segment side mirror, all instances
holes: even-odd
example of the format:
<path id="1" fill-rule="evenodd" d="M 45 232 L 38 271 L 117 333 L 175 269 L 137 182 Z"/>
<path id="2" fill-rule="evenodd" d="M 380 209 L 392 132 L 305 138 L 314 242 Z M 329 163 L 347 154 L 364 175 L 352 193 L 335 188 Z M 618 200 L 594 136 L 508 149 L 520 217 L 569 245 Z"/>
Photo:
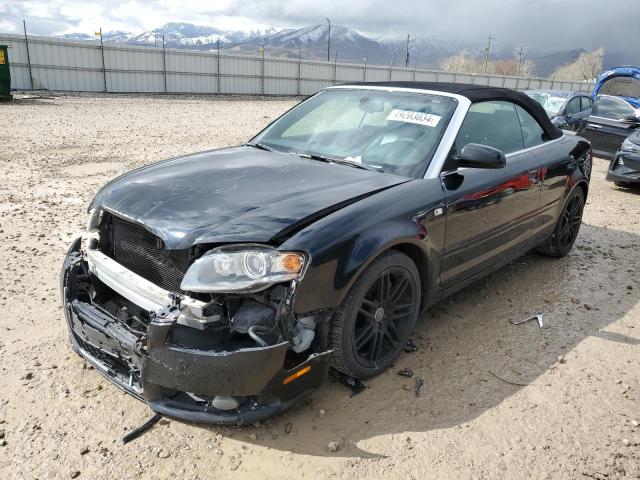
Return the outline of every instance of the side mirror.
<path id="1" fill-rule="evenodd" d="M 504 152 L 496 148 L 482 144 L 468 143 L 462 150 L 460 154 L 455 159 L 458 167 L 492 169 L 504 168 L 506 164 L 506 160 Z"/>
<path id="2" fill-rule="evenodd" d="M 628 124 L 636 124 L 640 123 L 640 119 L 634 115 L 625 115 L 619 120 L 623 123 Z"/>

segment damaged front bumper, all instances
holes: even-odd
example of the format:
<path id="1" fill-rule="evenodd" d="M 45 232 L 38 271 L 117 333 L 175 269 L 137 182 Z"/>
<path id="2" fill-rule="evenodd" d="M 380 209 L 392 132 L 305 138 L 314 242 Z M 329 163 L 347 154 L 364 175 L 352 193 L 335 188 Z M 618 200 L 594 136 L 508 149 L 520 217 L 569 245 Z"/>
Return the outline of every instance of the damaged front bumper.
<path id="1" fill-rule="evenodd" d="M 640 184 L 640 155 L 636 154 L 629 154 L 619 151 L 611 162 L 605 180 L 620 183 L 631 183 Z"/>
<path id="2" fill-rule="evenodd" d="M 260 346 L 247 337 L 232 344 L 221 341 L 225 334 L 199 301 L 163 290 L 99 254 L 82 256 L 79 238 L 72 246 L 65 259 L 61 275 L 61 286 L 63 306 L 73 348 L 109 380 L 147 404 L 155 412 L 187 421 L 239 425 L 254 423 L 283 411 L 299 398 L 323 384 L 329 369 L 330 352 L 313 353 L 303 358 L 291 352 L 289 342 L 280 338 L 265 346 Z M 103 305 L 85 290 L 88 284 L 97 285 L 151 313 L 145 329 L 134 328 Z M 278 315 L 291 316 L 290 309 L 283 308 Z"/>

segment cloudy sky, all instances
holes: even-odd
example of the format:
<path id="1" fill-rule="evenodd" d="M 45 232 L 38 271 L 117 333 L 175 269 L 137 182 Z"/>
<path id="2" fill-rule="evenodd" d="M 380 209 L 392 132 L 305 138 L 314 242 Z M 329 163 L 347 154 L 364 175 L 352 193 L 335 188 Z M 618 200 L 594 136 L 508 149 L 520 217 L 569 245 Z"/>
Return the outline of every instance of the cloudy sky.
<path id="1" fill-rule="evenodd" d="M 0 32 L 21 32 L 22 18 L 26 19 L 30 33 L 44 35 L 78 32 L 91 34 L 100 26 L 104 31 L 117 30 L 139 32 L 152 29 L 169 22 L 187 22 L 230 30 L 249 30 L 271 26 L 282 28 L 324 23 L 327 16 L 335 24 L 348 26 L 370 36 L 403 36 L 409 33 L 427 38 L 483 43 L 490 32 L 501 43 L 527 46 L 534 49 L 596 48 L 603 45 L 611 50 L 620 50 L 635 42 L 640 16 L 640 0 L 208 0 L 127 0 L 97 1 L 63 0 L 0 0 Z"/>

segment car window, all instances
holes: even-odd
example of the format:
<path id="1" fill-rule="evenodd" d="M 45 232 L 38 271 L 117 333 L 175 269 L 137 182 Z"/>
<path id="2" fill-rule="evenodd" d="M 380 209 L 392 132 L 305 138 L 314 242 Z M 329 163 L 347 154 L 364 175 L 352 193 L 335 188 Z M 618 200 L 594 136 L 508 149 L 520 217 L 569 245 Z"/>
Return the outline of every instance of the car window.
<path id="1" fill-rule="evenodd" d="M 580 97 L 575 97 L 569 101 L 565 109 L 565 115 L 573 115 L 579 113 L 581 110 L 581 102 Z"/>
<path id="2" fill-rule="evenodd" d="M 521 106 L 516 106 L 517 114 L 520 121 L 524 146 L 526 148 L 534 147 L 541 144 L 545 141 L 546 137 L 544 130 L 536 120 L 525 110 Z"/>
<path id="3" fill-rule="evenodd" d="M 591 98 L 584 96 L 582 97 L 581 98 L 581 111 L 586 111 L 591 109 L 592 107 L 592 103 Z"/>
<path id="4" fill-rule="evenodd" d="M 461 126 L 455 141 L 453 154 L 459 154 L 467 143 L 475 143 L 487 145 L 501 150 L 506 154 L 522 149 L 524 144 L 519 120 L 514 103 L 503 101 L 488 101 L 472 104 Z"/>
<path id="5" fill-rule="evenodd" d="M 619 119 L 626 115 L 633 115 L 635 112 L 631 106 L 622 100 L 612 97 L 598 97 L 596 101 L 594 115 L 605 118 L 614 119 Z"/>
<path id="6" fill-rule="evenodd" d="M 416 178 L 422 177 L 438 146 L 458 103 L 455 99 L 435 94 L 404 92 L 394 92 L 347 88 L 326 90 L 306 100 L 282 116 L 252 140 L 269 149 L 305 156 L 342 160 L 358 166 L 381 172 Z M 322 158 L 310 158 L 311 161 L 322 161 Z"/>
<path id="7" fill-rule="evenodd" d="M 282 133 L 282 138 L 293 137 L 337 131 L 354 128 L 361 128 L 371 126 L 381 126 L 386 125 L 388 116 L 393 108 L 392 102 L 381 102 L 381 108 L 379 112 L 372 112 L 364 115 L 357 102 L 344 102 L 342 98 L 336 97 L 325 102 L 293 124 Z"/>

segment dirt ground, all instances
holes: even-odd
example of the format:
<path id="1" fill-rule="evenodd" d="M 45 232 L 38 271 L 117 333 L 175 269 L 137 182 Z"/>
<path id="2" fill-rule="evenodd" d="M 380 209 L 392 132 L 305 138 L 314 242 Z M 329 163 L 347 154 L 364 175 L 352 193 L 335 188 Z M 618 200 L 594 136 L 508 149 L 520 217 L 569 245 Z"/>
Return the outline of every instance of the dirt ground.
<path id="1" fill-rule="evenodd" d="M 180 154 L 242 143 L 296 102 L 287 100 L 58 95 L 0 104 L 0 362 L 0 478 L 198 478 L 485 479 L 521 479 L 640 478 L 640 193 L 619 189 L 604 180 L 607 162 L 596 159 L 583 227 L 574 250 L 565 259 L 555 260 L 529 254 L 427 312 L 413 336 L 419 350 L 401 356 L 392 370 L 368 382 L 368 389 L 353 398 L 344 386 L 333 380 L 291 411 L 261 425 L 243 428 L 197 426 L 166 419 L 142 437 L 123 447 L 122 436 L 151 417 L 150 409 L 103 379 L 70 349 L 59 298 L 58 277 L 62 258 L 73 236 L 83 228 L 89 199 L 108 179 L 135 167 Z M 410 367 L 425 382 L 419 399 L 413 394 L 414 380 L 396 375 L 398 368 Z M 515 326 L 508 321 L 544 312 L 545 327 L 541 330 L 534 322 Z M 326 446 L 339 441 L 340 449 L 331 453 Z"/>

